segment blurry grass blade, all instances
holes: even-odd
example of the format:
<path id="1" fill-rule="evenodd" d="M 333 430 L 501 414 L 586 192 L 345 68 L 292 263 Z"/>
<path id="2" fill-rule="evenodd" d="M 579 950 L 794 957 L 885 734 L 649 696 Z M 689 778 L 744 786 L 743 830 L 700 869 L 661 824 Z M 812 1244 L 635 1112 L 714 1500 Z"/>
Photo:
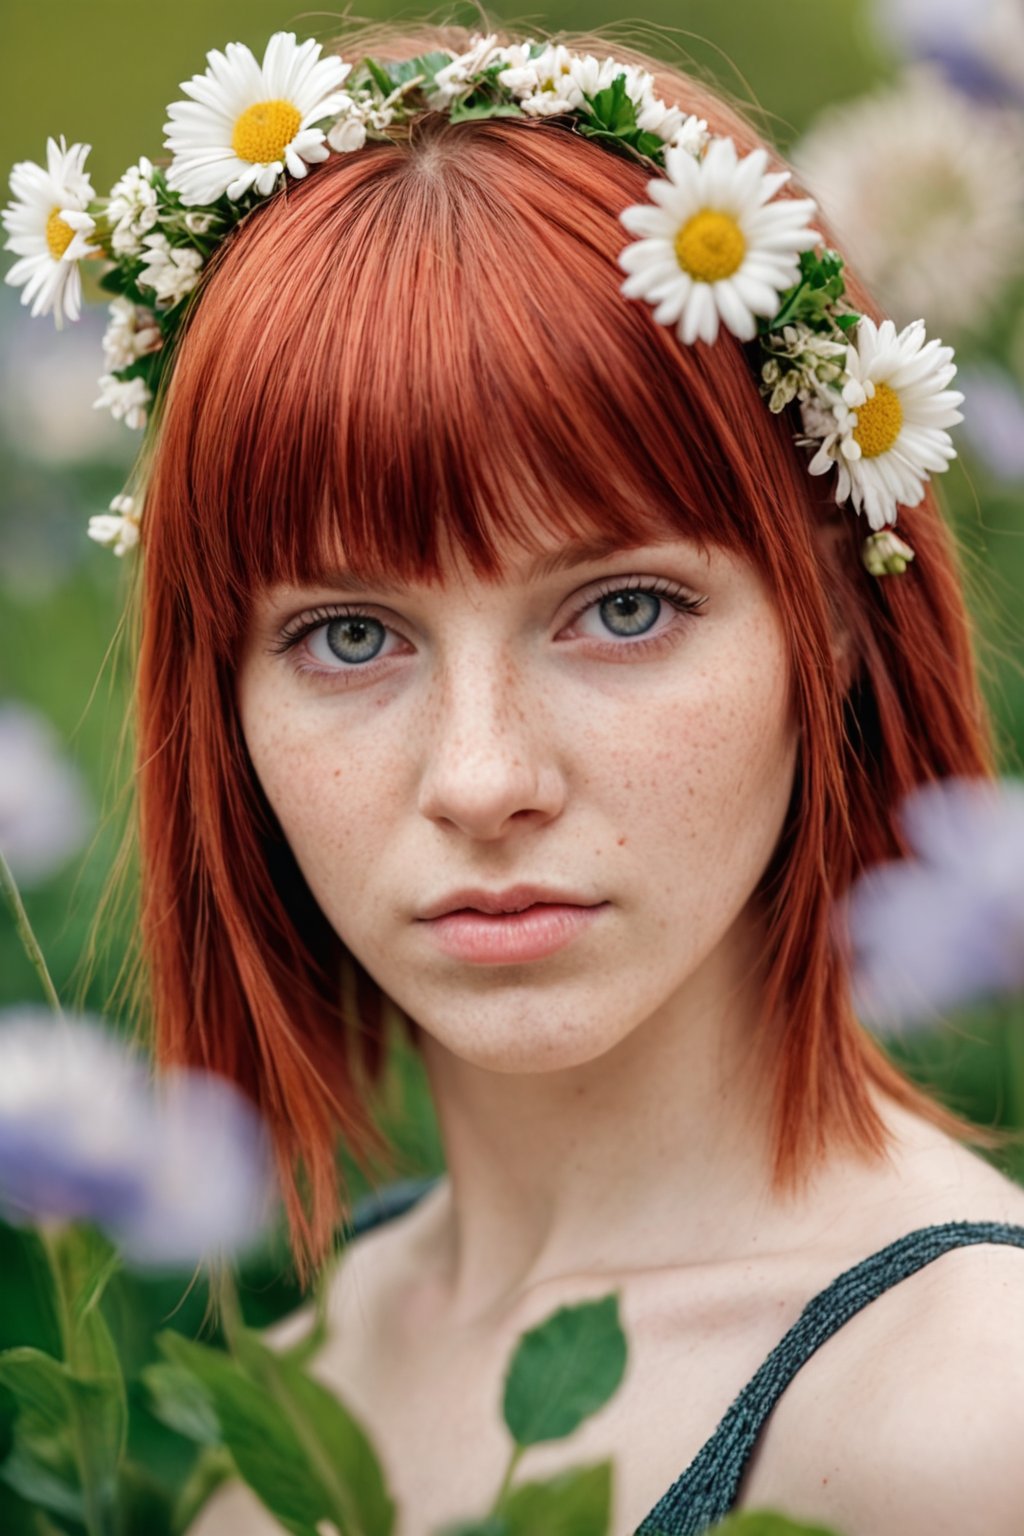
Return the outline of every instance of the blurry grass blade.
<path id="1" fill-rule="evenodd" d="M 16 930 L 29 960 L 39 977 L 44 994 L 58 1016 L 62 1014 L 62 1007 L 40 946 L 27 916 L 16 881 L 1 848 L 0 850 L 0 886 L 11 908 L 14 917 Z"/>

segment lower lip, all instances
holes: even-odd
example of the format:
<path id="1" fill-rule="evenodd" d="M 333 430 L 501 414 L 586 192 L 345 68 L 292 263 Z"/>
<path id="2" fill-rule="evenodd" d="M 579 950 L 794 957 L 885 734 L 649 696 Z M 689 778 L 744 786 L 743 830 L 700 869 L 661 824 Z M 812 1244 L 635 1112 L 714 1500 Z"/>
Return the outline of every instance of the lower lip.
<path id="1" fill-rule="evenodd" d="M 541 959 L 558 951 L 593 924 L 607 903 L 589 907 L 561 904 L 537 904 L 516 914 L 491 915 L 465 909 L 429 921 L 427 925 L 434 941 L 445 954 L 470 963 L 483 964 L 523 962 Z"/>

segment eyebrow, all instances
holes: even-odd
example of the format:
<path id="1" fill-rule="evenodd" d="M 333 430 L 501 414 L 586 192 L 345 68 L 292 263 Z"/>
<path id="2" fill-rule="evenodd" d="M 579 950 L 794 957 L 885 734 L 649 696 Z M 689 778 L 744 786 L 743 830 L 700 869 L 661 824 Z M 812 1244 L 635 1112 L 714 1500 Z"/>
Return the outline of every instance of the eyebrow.
<path id="1" fill-rule="evenodd" d="M 603 538 L 570 542 L 551 554 L 538 558 L 526 571 L 526 582 L 532 583 L 566 570 L 645 547 L 643 544 L 631 544 L 607 537 Z M 369 573 L 364 577 L 342 568 L 322 572 L 318 583 L 341 592 L 361 592 L 371 588 L 394 593 L 403 590 L 403 585 L 380 575 Z"/>

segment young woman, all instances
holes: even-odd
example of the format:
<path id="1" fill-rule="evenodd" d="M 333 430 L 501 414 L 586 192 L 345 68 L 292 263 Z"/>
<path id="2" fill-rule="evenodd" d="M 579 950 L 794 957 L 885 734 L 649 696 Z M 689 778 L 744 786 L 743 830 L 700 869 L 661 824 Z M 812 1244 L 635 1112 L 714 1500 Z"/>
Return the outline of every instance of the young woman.
<path id="1" fill-rule="evenodd" d="M 952 544 L 924 472 L 915 497 L 888 450 L 907 419 L 915 367 L 864 388 L 849 458 L 803 413 L 818 459 L 763 397 L 745 318 L 800 203 L 774 180 L 780 220 L 747 287 L 728 283 L 754 237 L 710 192 L 672 246 L 693 288 L 623 292 L 623 210 L 643 203 L 652 170 L 547 111 L 477 117 L 435 109 L 278 184 L 218 249 L 193 297 L 146 474 L 138 706 L 145 937 L 159 1056 L 217 1068 L 245 1086 L 273 1125 L 299 1260 L 322 1260 L 344 1213 L 333 1160 L 339 1134 L 358 1157 L 381 1153 L 370 1093 L 386 1065 L 385 1021 L 395 1012 L 424 1062 L 443 1140 L 446 1175 L 365 1221 L 332 1280 L 330 1338 L 315 1367 L 359 1415 L 381 1449 L 405 1536 L 488 1507 L 508 1459 L 499 1407 L 502 1373 L 518 1335 L 557 1307 L 618 1289 L 630 1354 L 624 1386 L 573 1438 L 530 1450 L 530 1477 L 610 1455 L 615 1462 L 614 1534 L 697 1531 L 729 1510 L 770 1506 L 855 1536 L 1018 1535 L 1023 1517 L 1024 1193 L 967 1146 L 986 1142 L 903 1078 L 854 1016 L 834 906 L 862 866 L 899 855 L 898 802 L 921 780 L 993 771 Z M 732 142 L 750 190 L 759 136 L 706 87 L 635 49 L 615 56 L 653 75 L 658 97 Z M 481 46 L 459 27 L 352 30 L 340 53 L 389 60 L 515 44 L 498 30 Z M 174 119 L 179 191 L 203 175 L 200 92 Z M 213 1500 L 200 1533 L 272 1528 L 238 1485 Z M 860 559 L 868 521 L 891 531 L 897 501 L 906 555 L 877 576 Z M 608 54 L 600 36 L 562 38 L 574 54 Z M 260 159 L 241 127 L 231 141 L 245 168 Z"/>

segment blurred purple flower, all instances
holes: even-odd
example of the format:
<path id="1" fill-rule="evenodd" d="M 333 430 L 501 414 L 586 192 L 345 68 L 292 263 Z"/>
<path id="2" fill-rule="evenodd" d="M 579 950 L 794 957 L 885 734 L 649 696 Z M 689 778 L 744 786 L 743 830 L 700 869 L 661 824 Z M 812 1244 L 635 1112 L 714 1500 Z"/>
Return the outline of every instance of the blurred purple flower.
<path id="1" fill-rule="evenodd" d="M 154 1083 L 143 1059 L 125 1042 L 90 1019 L 58 1020 L 40 1008 L 23 1007 L 0 1013 L 0 1210 L 12 1221 L 87 1220 L 105 1229 L 128 1261 L 142 1267 L 189 1267 L 202 1259 L 243 1250 L 258 1239 L 268 1222 L 272 1209 L 270 1163 L 262 1126 L 254 1109 L 230 1083 L 211 1074 L 183 1070 L 168 1072 Z"/>
<path id="2" fill-rule="evenodd" d="M 29 887 L 42 881 L 62 867 L 82 846 L 93 823 L 93 812 L 81 775 L 73 763 L 61 754 L 57 733 L 44 715 L 20 703 L 3 699 L 0 703 L 0 845 L 18 882 Z"/>
<path id="3" fill-rule="evenodd" d="M 906 56 L 938 65 L 958 90 L 981 100 L 1024 105 L 1024 14 L 1019 0 L 874 0 L 874 17 L 880 33 Z"/>
<path id="4" fill-rule="evenodd" d="M 970 403 L 962 431 L 971 449 L 994 476 L 1005 482 L 1024 481 L 1024 395 L 1012 376 L 996 366 L 961 367 L 959 381 Z"/>
<path id="5" fill-rule="evenodd" d="M 940 1011 L 977 998 L 1024 989 L 1024 784 L 1010 780 L 995 782 L 952 778 L 922 786 L 904 800 L 900 820 L 913 857 L 869 868 L 856 882 L 847 898 L 845 915 L 852 947 L 855 1006 L 864 1022 L 883 1029 L 903 1023 L 932 1022 Z"/>

